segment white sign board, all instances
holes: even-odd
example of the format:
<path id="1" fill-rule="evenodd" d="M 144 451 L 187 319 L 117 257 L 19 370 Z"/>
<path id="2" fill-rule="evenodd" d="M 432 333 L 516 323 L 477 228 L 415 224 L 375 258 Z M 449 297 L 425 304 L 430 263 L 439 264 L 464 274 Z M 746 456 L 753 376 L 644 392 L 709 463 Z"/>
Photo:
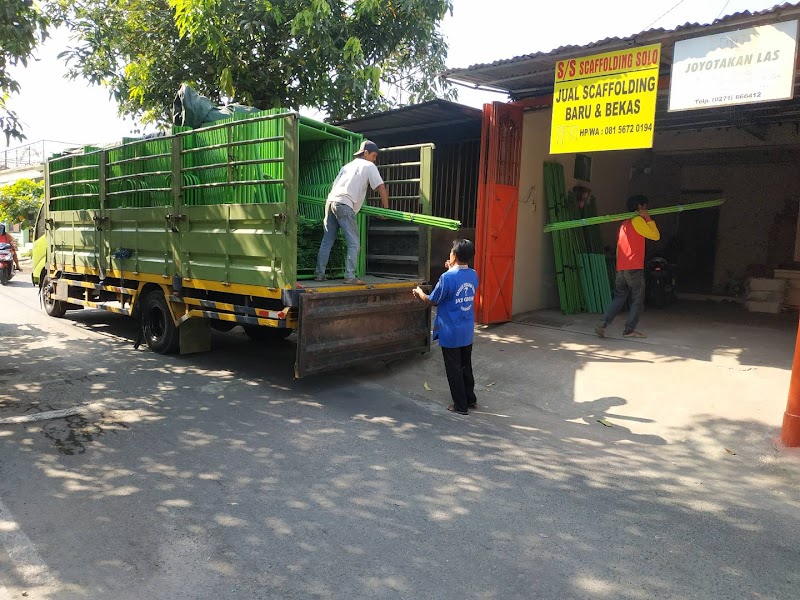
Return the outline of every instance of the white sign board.
<path id="1" fill-rule="evenodd" d="M 675 42 L 670 84 L 669 111 L 679 111 L 782 100 L 793 98 L 798 31 L 798 21 L 794 20 Z"/>

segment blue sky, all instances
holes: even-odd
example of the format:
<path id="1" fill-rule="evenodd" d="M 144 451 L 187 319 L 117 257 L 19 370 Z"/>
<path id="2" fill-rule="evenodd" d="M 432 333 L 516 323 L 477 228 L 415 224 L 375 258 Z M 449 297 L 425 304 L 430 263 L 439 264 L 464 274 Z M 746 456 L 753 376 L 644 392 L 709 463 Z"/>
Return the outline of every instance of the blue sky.
<path id="1" fill-rule="evenodd" d="M 553 3 L 541 3 L 537 0 L 454 0 L 455 13 L 444 20 L 443 29 L 450 45 L 448 67 L 464 67 L 539 51 L 547 51 L 563 45 L 583 44 L 609 37 L 630 35 L 651 27 L 670 28 L 688 22 L 709 23 L 719 16 L 747 10 L 761 10 L 775 6 L 776 0 L 568 0 Z M 27 143 L 44 139 L 79 144 L 116 142 L 137 126 L 133 121 L 120 119 L 117 108 L 105 89 L 88 85 L 82 81 L 68 81 L 62 78 L 66 67 L 55 57 L 69 42 L 66 32 L 57 32 L 36 54 L 38 60 L 14 72 L 22 87 L 21 94 L 12 98 L 10 104 L 21 117 L 26 127 Z M 459 87 L 459 101 L 474 106 L 502 97 Z M 10 147 L 21 145 L 13 140 Z"/>

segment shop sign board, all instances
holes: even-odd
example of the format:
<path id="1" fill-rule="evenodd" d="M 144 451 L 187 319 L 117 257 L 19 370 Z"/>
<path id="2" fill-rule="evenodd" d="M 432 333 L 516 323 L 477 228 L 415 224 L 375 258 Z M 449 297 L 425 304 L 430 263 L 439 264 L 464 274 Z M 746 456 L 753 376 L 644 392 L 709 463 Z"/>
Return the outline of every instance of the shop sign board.
<path id="1" fill-rule="evenodd" d="M 745 104 L 793 99 L 798 30 L 798 20 L 793 20 L 675 42 L 670 82 L 669 111 L 682 111 Z"/>
<path id="2" fill-rule="evenodd" d="M 661 48 L 659 44 L 560 61 L 556 65 L 550 147 L 550 154 L 652 148 Z"/>

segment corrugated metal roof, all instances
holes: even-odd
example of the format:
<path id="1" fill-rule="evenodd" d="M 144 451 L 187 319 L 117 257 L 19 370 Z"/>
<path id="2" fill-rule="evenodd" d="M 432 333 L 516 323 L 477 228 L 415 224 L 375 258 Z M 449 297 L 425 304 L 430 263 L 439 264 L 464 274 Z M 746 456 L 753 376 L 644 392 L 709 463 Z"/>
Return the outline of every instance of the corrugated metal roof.
<path id="1" fill-rule="evenodd" d="M 430 137 L 432 130 L 439 129 L 468 128 L 477 130 L 479 137 L 482 114 L 482 110 L 445 100 L 437 99 L 431 101 L 339 122 L 336 125 L 361 134 L 379 144 L 392 143 L 401 136 L 413 136 L 415 132 L 423 132 Z"/>
<path id="2" fill-rule="evenodd" d="M 448 70 L 444 75 L 452 81 L 480 88 L 509 93 L 515 99 L 552 92 L 555 63 L 571 55 L 585 55 L 588 49 L 601 49 L 605 52 L 633 46 L 662 42 L 662 58 L 671 62 L 672 50 L 675 41 L 703 34 L 766 22 L 775 22 L 800 15 L 800 2 L 791 3 L 787 2 L 762 11 L 745 11 L 725 16 L 709 24 L 687 23 L 670 30 L 661 28 L 651 29 L 626 37 L 611 37 L 584 45 L 567 45 L 545 52 L 538 52 L 483 64 L 476 64 L 465 68 Z"/>

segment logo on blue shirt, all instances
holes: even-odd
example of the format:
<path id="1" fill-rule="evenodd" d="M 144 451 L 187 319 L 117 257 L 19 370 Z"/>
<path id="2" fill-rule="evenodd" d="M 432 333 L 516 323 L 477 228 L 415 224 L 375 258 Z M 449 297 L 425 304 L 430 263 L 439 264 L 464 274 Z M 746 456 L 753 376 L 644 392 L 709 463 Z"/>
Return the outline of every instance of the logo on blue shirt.
<path id="1" fill-rule="evenodd" d="M 476 290 L 474 285 L 469 282 L 465 282 L 457 289 L 455 296 L 455 304 L 464 312 L 472 310 L 472 304 L 474 300 Z"/>

